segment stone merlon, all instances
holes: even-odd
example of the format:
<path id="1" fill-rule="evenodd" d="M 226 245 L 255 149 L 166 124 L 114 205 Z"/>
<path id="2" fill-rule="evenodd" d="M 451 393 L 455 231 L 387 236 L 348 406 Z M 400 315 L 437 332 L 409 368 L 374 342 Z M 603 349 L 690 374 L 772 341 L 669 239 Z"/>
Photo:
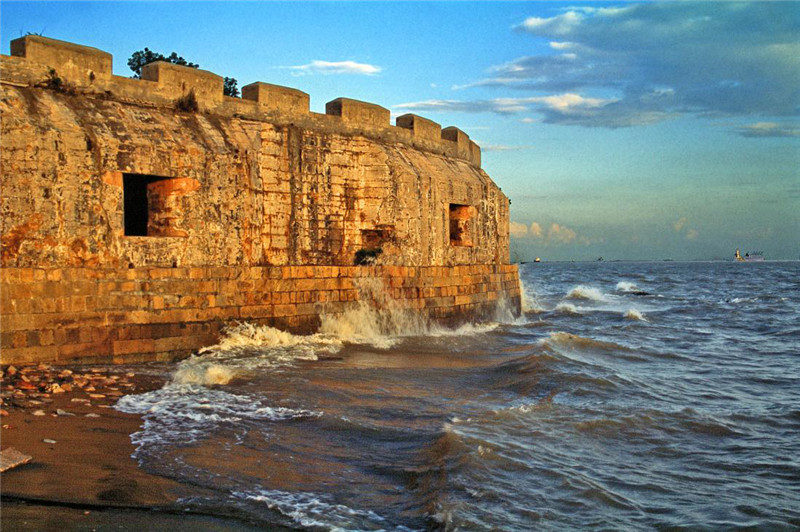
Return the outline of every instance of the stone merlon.
<path id="1" fill-rule="evenodd" d="M 261 82 L 257 82 L 242 87 L 242 99 L 257 101 L 264 110 L 279 111 L 284 110 L 293 114 L 309 114 L 310 99 L 308 94 L 299 90 L 272 84 Z"/>

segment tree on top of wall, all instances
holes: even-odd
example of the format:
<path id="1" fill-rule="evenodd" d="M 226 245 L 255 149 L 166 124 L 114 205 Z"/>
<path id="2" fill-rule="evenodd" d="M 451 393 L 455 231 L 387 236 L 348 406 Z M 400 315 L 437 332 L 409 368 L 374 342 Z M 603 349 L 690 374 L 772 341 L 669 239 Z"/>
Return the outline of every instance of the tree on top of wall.
<path id="1" fill-rule="evenodd" d="M 193 63 L 188 61 L 174 52 L 167 56 L 149 49 L 145 46 L 144 50 L 134 52 L 128 60 L 127 64 L 134 73 L 133 78 L 137 79 L 141 79 L 141 72 L 143 67 L 151 62 L 161 61 L 193 68 L 199 68 L 199 64 Z M 228 96 L 239 97 L 238 83 L 235 78 L 224 77 L 223 93 Z"/>
<path id="2" fill-rule="evenodd" d="M 224 81 L 223 91 L 224 95 L 235 97 L 239 97 L 239 90 L 237 86 L 238 81 L 234 78 L 226 77 L 225 76 Z"/>

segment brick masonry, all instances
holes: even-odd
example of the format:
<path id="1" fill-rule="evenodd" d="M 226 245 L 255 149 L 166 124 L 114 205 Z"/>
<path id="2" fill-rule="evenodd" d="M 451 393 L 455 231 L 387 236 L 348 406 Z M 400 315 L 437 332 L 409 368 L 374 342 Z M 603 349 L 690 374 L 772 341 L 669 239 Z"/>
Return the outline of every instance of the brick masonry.
<path id="1" fill-rule="evenodd" d="M 472 265 L 447 267 L 362 266 L 314 266 L 143 268 L 115 270 L 92 268 L 43 269 L 39 268 L 3 268 L 0 272 L 0 303 L 3 309 L 1 341 L 3 364 L 44 361 L 62 363 L 112 361 L 116 363 L 176 359 L 217 341 L 222 327 L 235 321 L 246 321 L 301 333 L 315 331 L 323 314 L 340 314 L 363 295 L 358 280 L 371 277 L 382 280 L 384 293 L 404 308 L 414 309 L 433 320 L 456 323 L 468 319 L 491 318 L 503 297 L 510 308 L 518 304 L 519 295 L 516 265 Z"/>

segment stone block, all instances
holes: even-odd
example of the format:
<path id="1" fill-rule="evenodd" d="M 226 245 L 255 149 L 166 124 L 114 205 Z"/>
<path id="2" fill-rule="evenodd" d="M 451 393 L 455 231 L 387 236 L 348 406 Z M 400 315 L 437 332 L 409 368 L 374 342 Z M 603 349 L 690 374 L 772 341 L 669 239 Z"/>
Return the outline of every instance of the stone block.
<path id="1" fill-rule="evenodd" d="M 58 357 L 58 348 L 55 346 L 38 346 L 34 347 L 8 348 L 3 348 L 2 353 L 2 364 L 32 363 L 39 362 L 50 362 L 55 361 Z"/>
<path id="2" fill-rule="evenodd" d="M 369 128 L 387 128 L 390 124 L 390 111 L 378 105 L 346 98 L 338 98 L 326 104 L 326 114 L 332 116 L 337 116 L 341 117 L 342 121 L 351 125 Z"/>
<path id="3" fill-rule="evenodd" d="M 242 98 L 248 100 L 256 101 L 261 109 L 268 112 L 275 111 L 284 114 L 289 114 L 306 115 L 309 113 L 310 99 L 308 94 L 292 88 L 260 82 L 256 82 L 242 87 Z"/>
<path id="4" fill-rule="evenodd" d="M 35 35 L 28 35 L 11 41 L 10 50 L 12 56 L 24 57 L 29 61 L 44 65 L 54 70 L 54 75 L 61 79 L 63 83 L 70 83 L 80 86 L 88 86 L 98 79 L 109 79 L 112 74 L 112 55 L 98 49 Z"/>
<path id="5" fill-rule="evenodd" d="M 476 143 L 470 139 L 469 143 L 470 151 L 470 160 L 475 166 L 480 167 L 481 165 L 481 150 L 480 146 Z"/>
<path id="6" fill-rule="evenodd" d="M 142 80 L 156 82 L 159 90 L 165 97 L 176 100 L 188 95 L 192 90 L 201 109 L 212 109 L 223 102 L 223 91 L 224 81 L 222 77 L 207 71 L 185 66 L 172 64 L 162 61 L 146 64 L 142 69 Z"/>
<path id="7" fill-rule="evenodd" d="M 449 149 L 453 156 L 466 160 L 470 160 L 471 153 L 469 136 L 465 132 L 455 127 L 452 126 L 442 129 L 441 138 L 446 141 L 454 143 Z"/>
<path id="8" fill-rule="evenodd" d="M 411 130 L 415 138 L 436 142 L 440 142 L 442 137 L 441 133 L 442 129 L 440 124 L 414 114 L 405 114 L 396 118 L 396 126 Z"/>
<path id="9" fill-rule="evenodd" d="M 119 340 L 113 341 L 112 345 L 113 355 L 121 355 L 137 353 L 146 353 L 154 351 L 154 340 L 150 339 L 138 339 L 134 340 Z"/>

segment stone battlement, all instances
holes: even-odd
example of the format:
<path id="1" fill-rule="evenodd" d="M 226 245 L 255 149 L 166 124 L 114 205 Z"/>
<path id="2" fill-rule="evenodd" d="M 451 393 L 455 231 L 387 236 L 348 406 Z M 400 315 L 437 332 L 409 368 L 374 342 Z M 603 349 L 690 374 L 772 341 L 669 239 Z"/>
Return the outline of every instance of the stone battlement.
<path id="1" fill-rule="evenodd" d="M 85 95 L 95 94 L 108 98 L 153 105 L 171 105 L 193 91 L 200 111 L 206 113 L 291 124 L 344 134 L 365 136 L 376 140 L 401 143 L 426 151 L 466 161 L 477 167 L 481 164 L 481 148 L 462 131 L 454 127 L 443 128 L 433 121 L 411 114 L 398 117 L 395 126 L 390 125 L 390 111 L 378 105 L 341 97 L 327 103 L 325 114 L 310 112 L 309 95 L 296 89 L 260 82 L 243 85 L 241 99 L 223 96 L 223 77 L 204 70 L 162 62 L 147 64 L 142 70 L 142 80 L 112 75 L 112 54 L 94 48 L 30 34 L 11 41 L 11 56 L 0 57 L 0 82 L 13 85 L 38 85 L 73 89 Z"/>

